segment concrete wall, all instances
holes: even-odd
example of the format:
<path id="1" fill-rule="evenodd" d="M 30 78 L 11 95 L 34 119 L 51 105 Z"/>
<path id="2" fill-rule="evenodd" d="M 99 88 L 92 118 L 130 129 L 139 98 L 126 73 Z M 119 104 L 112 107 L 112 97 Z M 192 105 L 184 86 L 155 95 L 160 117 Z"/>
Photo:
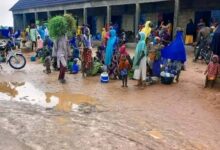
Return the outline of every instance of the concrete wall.
<path id="1" fill-rule="evenodd" d="M 179 27 L 181 27 L 185 31 L 187 23 L 189 22 L 189 19 L 193 19 L 194 21 L 195 17 L 195 11 L 192 9 L 183 9 L 185 10 L 181 10 L 179 14 L 178 28 Z"/>
<path id="2" fill-rule="evenodd" d="M 147 16 L 146 17 L 146 20 L 150 20 L 155 24 L 157 24 L 158 20 L 158 13 L 148 13 L 143 15 Z"/>
<path id="3" fill-rule="evenodd" d="M 97 33 L 101 33 L 102 32 L 102 28 L 105 26 L 104 23 L 104 16 L 96 16 L 98 17 L 97 22 Z"/>
<path id="4" fill-rule="evenodd" d="M 122 20 L 122 29 L 126 31 L 130 31 L 134 32 L 134 20 L 135 18 L 134 17 L 136 16 L 132 15 L 123 15 Z"/>
<path id="5" fill-rule="evenodd" d="M 23 15 L 13 15 L 14 20 L 14 24 L 15 30 L 19 30 L 17 29 L 22 30 L 24 29 L 23 20 Z"/>
<path id="6" fill-rule="evenodd" d="M 83 24 L 83 17 L 81 16 L 79 16 L 79 20 L 78 24 L 81 25 Z"/>

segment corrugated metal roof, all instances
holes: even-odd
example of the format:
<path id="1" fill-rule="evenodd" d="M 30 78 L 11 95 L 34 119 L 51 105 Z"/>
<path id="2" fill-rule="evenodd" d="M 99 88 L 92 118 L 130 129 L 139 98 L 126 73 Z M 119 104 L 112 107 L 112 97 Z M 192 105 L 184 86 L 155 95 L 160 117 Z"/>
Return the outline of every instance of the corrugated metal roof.
<path id="1" fill-rule="evenodd" d="M 59 5 L 64 4 L 77 3 L 91 1 L 89 0 L 20 0 L 9 10 L 13 11 L 18 10 L 29 9 L 34 8 L 45 7 Z"/>

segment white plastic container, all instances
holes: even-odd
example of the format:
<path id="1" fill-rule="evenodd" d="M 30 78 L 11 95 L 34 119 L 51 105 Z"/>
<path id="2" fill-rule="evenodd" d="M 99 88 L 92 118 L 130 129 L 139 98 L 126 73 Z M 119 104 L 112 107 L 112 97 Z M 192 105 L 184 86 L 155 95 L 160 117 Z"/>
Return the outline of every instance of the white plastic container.
<path id="1" fill-rule="evenodd" d="M 108 83 L 109 81 L 109 76 L 107 72 L 103 72 L 100 76 L 100 82 L 103 83 Z"/>

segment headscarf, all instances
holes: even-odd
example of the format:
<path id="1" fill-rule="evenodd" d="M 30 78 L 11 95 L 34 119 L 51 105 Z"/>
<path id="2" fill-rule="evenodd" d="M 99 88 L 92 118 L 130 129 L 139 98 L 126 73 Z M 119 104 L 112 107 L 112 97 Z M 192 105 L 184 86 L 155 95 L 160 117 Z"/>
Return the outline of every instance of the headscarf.
<path id="1" fill-rule="evenodd" d="M 45 29 L 42 25 L 40 28 L 39 26 L 38 33 L 39 33 L 42 40 L 45 40 Z"/>
<path id="2" fill-rule="evenodd" d="M 178 30 L 176 37 L 168 46 L 164 48 L 161 52 L 162 57 L 166 59 L 170 59 L 174 61 L 176 60 L 177 61 L 181 61 L 183 63 L 185 62 L 187 58 L 186 57 L 186 52 L 183 39 L 183 32 L 179 31 Z"/>
<path id="3" fill-rule="evenodd" d="M 83 27 L 79 26 L 77 28 L 77 36 L 81 35 L 82 31 L 81 33 L 81 28 Z"/>
<path id="4" fill-rule="evenodd" d="M 146 43 L 145 42 L 146 36 L 144 32 L 139 32 L 140 38 L 140 39 L 136 47 L 134 59 L 133 65 L 133 69 L 138 69 L 139 67 L 139 65 L 137 65 L 138 60 L 141 58 L 142 52 L 144 50 L 146 50 Z"/>
<path id="5" fill-rule="evenodd" d="M 128 56 L 128 52 L 126 51 L 126 47 L 124 43 L 120 48 L 120 50 L 119 50 L 121 55 L 123 55 Z"/>
<path id="6" fill-rule="evenodd" d="M 112 28 L 109 32 L 110 37 L 107 42 L 106 52 L 105 57 L 105 65 L 108 66 L 111 64 L 112 57 L 115 44 L 117 39 L 116 35 L 116 31 L 113 29 Z"/>
<path id="7" fill-rule="evenodd" d="M 219 62 L 219 58 L 218 55 L 213 55 L 212 59 L 216 58 L 217 60 L 217 62 Z"/>
<path id="8" fill-rule="evenodd" d="M 84 47 L 87 48 L 91 49 L 92 47 L 91 39 L 90 30 L 88 27 L 85 27 L 84 30 Z"/>
<path id="9" fill-rule="evenodd" d="M 151 33 L 152 28 L 150 27 L 151 21 L 147 21 L 145 24 L 145 27 L 141 30 L 143 31 L 140 31 L 145 33 L 145 38 L 149 37 L 149 36 Z"/>

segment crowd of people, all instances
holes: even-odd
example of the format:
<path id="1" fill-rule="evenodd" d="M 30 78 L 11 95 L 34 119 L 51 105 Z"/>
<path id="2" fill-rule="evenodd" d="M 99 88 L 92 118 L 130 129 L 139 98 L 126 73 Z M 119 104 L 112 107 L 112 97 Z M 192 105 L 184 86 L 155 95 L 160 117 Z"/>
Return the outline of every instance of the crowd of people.
<path id="1" fill-rule="evenodd" d="M 217 20 L 213 19 L 210 25 L 208 27 L 207 25 L 203 19 L 200 19 L 198 24 L 196 25 L 194 24 L 192 19 L 190 19 L 188 25 L 187 23 L 186 32 L 186 36 L 185 43 L 187 44 L 191 44 L 195 46 L 195 55 L 194 62 L 195 62 L 199 59 L 204 59 L 208 65 L 207 69 L 204 74 L 206 75 L 206 78 L 205 87 L 207 87 L 210 80 L 211 84 L 211 87 L 213 87 L 216 80 L 220 72 L 220 66 L 219 68 L 220 58 L 220 26 Z"/>
<path id="2" fill-rule="evenodd" d="M 41 57 L 47 70 L 43 71 L 48 74 L 51 73 L 50 65 L 52 65 L 55 70 L 61 71 L 58 78 L 61 83 L 65 83 L 65 73 L 68 69 L 72 73 L 77 73 L 81 69 L 83 77 L 94 75 L 104 72 L 108 74 L 109 78 L 114 80 L 118 79 L 122 80 L 122 87 L 128 87 L 128 78 L 138 80 L 137 87 L 145 87 L 147 83 L 153 83 L 153 77 L 164 78 L 164 83 L 170 83 L 166 79 L 171 78 L 171 82 L 175 79 L 178 83 L 181 71 L 184 69 L 184 64 L 186 60 L 186 54 L 183 39 L 183 32 L 180 28 L 178 31 L 172 31 L 172 23 L 168 20 L 166 24 L 162 21 L 157 25 L 153 25 L 151 21 L 147 21 L 144 26 L 139 26 L 139 32 L 136 38 L 138 42 L 137 43 L 133 59 L 127 50 L 126 44 L 127 40 L 125 32 L 119 33 L 117 26 L 108 25 L 102 29 L 101 40 L 101 45 L 99 45 L 95 54 L 93 56 L 92 40 L 89 25 L 85 25 L 79 26 L 72 37 L 63 36 L 55 40 L 51 40 L 49 36 L 49 32 L 46 24 L 39 26 L 32 24 L 25 29 L 21 34 L 22 43 L 24 47 L 27 41 L 31 41 L 31 49 L 36 52 L 36 57 Z M 196 46 L 204 47 L 204 43 L 209 42 L 211 48 L 213 52 L 213 60 L 209 63 L 207 71 L 206 86 L 209 80 L 216 80 L 217 77 L 220 71 L 219 67 L 220 45 L 220 26 L 216 23 L 211 25 L 213 27 L 206 27 L 202 19 L 196 28 L 192 20 L 191 21 L 187 24 L 185 44 L 193 44 L 196 40 Z M 196 52 L 194 61 L 198 60 L 201 48 Z M 173 32 L 177 33 L 175 37 L 172 41 Z"/>

